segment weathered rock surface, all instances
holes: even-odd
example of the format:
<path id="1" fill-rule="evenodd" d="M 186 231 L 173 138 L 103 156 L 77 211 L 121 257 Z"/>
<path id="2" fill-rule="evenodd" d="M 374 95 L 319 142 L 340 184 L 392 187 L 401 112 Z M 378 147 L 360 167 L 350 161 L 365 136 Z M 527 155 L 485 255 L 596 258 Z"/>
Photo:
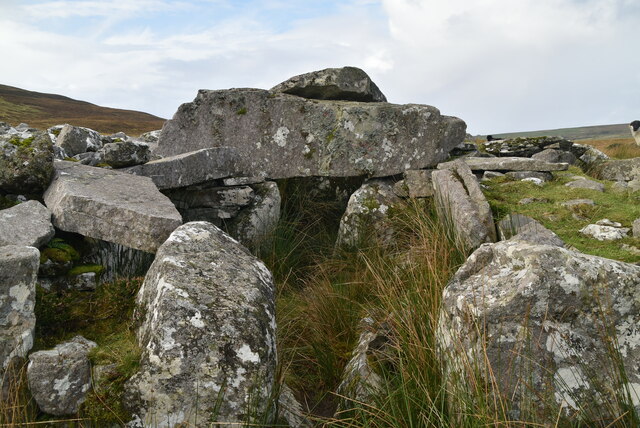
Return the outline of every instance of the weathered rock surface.
<path id="1" fill-rule="evenodd" d="M 532 171 L 511 171 L 504 174 L 516 180 L 524 180 L 533 178 L 541 181 L 542 182 L 547 182 L 552 180 L 553 176 L 550 172 Z"/>
<path id="2" fill-rule="evenodd" d="M 560 150 L 554 149 L 546 149 L 542 151 L 531 156 L 534 159 L 552 163 L 567 163 L 571 165 L 577 163 L 577 159 L 574 154 L 569 151 Z"/>
<path id="3" fill-rule="evenodd" d="M 29 364 L 27 368 L 27 377 L 30 390 L 40 410 L 46 413 L 59 416 L 77 413 L 81 404 L 85 401 L 87 394 L 91 387 L 91 369 L 88 357 L 89 351 L 97 344 L 80 336 L 76 336 L 71 340 L 58 345 L 52 349 L 33 353 L 29 357 Z"/>
<path id="4" fill-rule="evenodd" d="M 232 176 L 241 173 L 237 161 L 237 152 L 231 147 L 215 147 L 214 148 L 204 149 L 159 159 L 151 162 L 124 170 L 130 173 L 151 178 L 159 189 L 174 189 L 203 183 L 213 180 Z"/>
<path id="5" fill-rule="evenodd" d="M 435 107 L 413 104 L 407 105 L 311 100 L 285 94 L 277 94 L 257 89 L 232 89 L 217 91 L 200 90 L 194 102 L 181 105 L 173 119 L 165 124 L 156 153 L 162 156 L 171 156 L 200 149 L 227 146 L 235 147 L 244 175 L 252 176 L 263 174 L 272 179 L 293 177 L 326 176 L 346 177 L 355 176 L 391 176 L 409 169 L 420 169 L 435 165 L 445 159 L 449 151 L 464 139 L 466 124 L 458 118 L 442 116 Z"/>
<path id="6" fill-rule="evenodd" d="M 463 159 L 466 164 L 474 171 L 483 171 L 487 170 L 492 171 L 559 171 L 568 169 L 568 164 L 564 163 L 552 163 L 530 158 L 507 157 L 489 158 L 468 157 Z"/>
<path id="7" fill-rule="evenodd" d="M 640 157 L 635 158 L 618 160 L 608 160 L 599 165 L 596 172 L 601 179 L 628 182 L 634 180 L 640 180 Z"/>
<path id="8" fill-rule="evenodd" d="M 28 201 L 4 210 L 0 210 L 0 247 L 7 245 L 29 246 L 38 248 L 48 242 L 54 235 L 55 231 L 51 221 L 51 212 L 43 205 L 36 201 Z"/>
<path id="9" fill-rule="evenodd" d="M 106 143 L 100 150 L 103 154 L 102 159 L 103 162 L 115 168 L 121 168 L 145 163 L 149 161 L 150 157 L 150 152 L 149 147 L 147 144 L 130 141 L 123 141 L 119 142 Z"/>
<path id="10" fill-rule="evenodd" d="M 159 249 L 137 297 L 138 311 L 141 323 L 137 338 L 143 351 L 140 370 L 127 384 L 127 401 L 143 426 L 172 427 L 180 425 L 201 426 L 211 424 L 211 409 L 220 408 L 214 418 L 223 426 L 235 426 L 249 417 L 248 413 L 264 411 L 273 386 L 276 363 L 275 332 L 275 300 L 272 276 L 263 263 L 251 255 L 239 243 L 211 224 L 204 222 L 192 222 L 179 227 Z"/>
<path id="11" fill-rule="evenodd" d="M 239 213 L 242 208 L 247 207 L 255 200 L 255 191 L 249 186 L 236 186 L 232 187 L 220 186 L 214 181 L 214 182 L 177 189 L 167 190 L 165 193 L 175 205 L 182 215 L 185 221 L 208 221 L 218 226 L 221 225 L 221 221 L 234 218 Z"/>
<path id="12" fill-rule="evenodd" d="M 458 160 L 438 165 L 439 169 L 433 172 L 432 177 L 437 210 L 441 219 L 447 224 L 452 225 L 460 245 L 469 249 L 473 249 L 486 242 L 495 242 L 497 238 L 490 207 L 478 184 L 477 180 L 464 160 Z"/>
<path id="13" fill-rule="evenodd" d="M 541 152 L 546 148 L 550 146 L 557 146 L 563 150 L 570 150 L 573 144 L 571 141 L 556 137 L 539 137 L 525 138 L 517 137 L 519 138 L 490 141 L 484 143 L 484 148 L 487 153 L 500 157 L 531 157 L 536 154 Z"/>
<path id="14" fill-rule="evenodd" d="M 410 170 L 405 171 L 403 180 L 398 181 L 394 186 L 394 191 L 399 197 L 421 198 L 433 196 L 433 186 L 431 176 L 433 170 Z"/>
<path id="15" fill-rule="evenodd" d="M 278 406 L 279 414 L 287 423 L 290 428 L 309 428 L 313 427 L 313 423 L 305 416 L 302 406 L 295 396 L 292 390 L 285 384 L 281 385 L 278 401 Z"/>
<path id="16" fill-rule="evenodd" d="M 36 248 L 23 246 L 5 246 L 0 248 L 0 382 L 4 371 L 14 357 L 24 357 L 33 345 L 33 337 L 36 319 L 34 314 L 35 300 L 35 291 L 39 260 L 39 252 Z"/>
<path id="17" fill-rule="evenodd" d="M 604 192 L 605 188 L 604 184 L 600 183 L 596 181 L 583 178 L 579 178 L 575 180 L 565 184 L 566 187 L 582 189 L 587 189 L 596 191 L 600 192 Z"/>
<path id="18" fill-rule="evenodd" d="M 101 282 L 111 282 L 119 278 L 130 278 L 140 276 L 144 276 L 150 267 L 154 258 L 154 254 L 107 241 L 85 237 L 84 241 L 87 247 L 86 253 L 83 257 L 82 262 L 87 264 L 102 265 L 104 269 L 100 276 Z"/>
<path id="19" fill-rule="evenodd" d="M 240 211 L 238 215 L 227 224 L 228 229 L 230 234 L 248 248 L 256 250 L 269 243 L 280 218 L 281 197 L 278 186 L 275 182 L 264 182 L 266 183 L 254 184 L 255 196 L 251 204 L 247 207 Z"/>
<path id="20" fill-rule="evenodd" d="M 366 182 L 357 190 L 353 193 L 349 199 L 346 210 L 341 219 L 336 243 L 336 247 L 356 247 L 365 243 L 372 239 L 382 246 L 390 245 L 394 238 L 394 230 L 389 221 L 390 209 L 397 207 L 403 202 L 394 192 L 392 180 L 377 179 Z"/>
<path id="21" fill-rule="evenodd" d="M 501 240 L 505 240 L 509 239 L 526 241 L 537 244 L 564 247 L 564 242 L 553 232 L 545 228 L 541 223 L 530 217 L 516 213 L 508 215 L 497 223 L 498 232 Z"/>
<path id="22" fill-rule="evenodd" d="M 581 229 L 580 232 L 585 235 L 596 239 L 600 241 L 613 240 L 617 240 L 625 238 L 630 230 L 629 228 L 623 228 L 620 223 L 611 224 L 602 220 L 594 224 L 590 224 Z"/>
<path id="23" fill-rule="evenodd" d="M 633 221 L 632 232 L 634 237 L 640 238 L 640 218 L 637 219 Z"/>
<path id="24" fill-rule="evenodd" d="M 44 201 L 53 214 L 53 224 L 60 229 L 150 252 L 154 252 L 166 239 L 172 231 L 182 223 L 180 215 L 169 199 L 158 191 L 150 178 L 138 177 L 115 171 L 78 165 L 72 162 L 55 161 L 56 173 L 55 178 L 44 195 Z"/>
<path id="25" fill-rule="evenodd" d="M 630 391 L 634 404 L 640 391 L 640 369 L 637 364 L 640 353 L 640 302 L 635 298 L 640 288 L 640 266 L 633 265 L 570 251 L 559 247 L 510 240 L 481 246 L 458 271 L 444 290 L 439 336 L 443 350 L 449 353 L 449 374 L 457 373 L 464 389 L 465 370 L 473 366 L 492 385 L 497 385 L 509 403 L 513 420 L 533 420 L 554 425 L 558 415 L 571 416 L 585 408 L 589 411 L 584 417 L 595 416 L 603 419 L 586 425 L 603 426 L 623 412 L 615 402 L 617 395 Z M 618 360 L 610 353 L 611 334 L 617 335 Z M 626 376 L 620 383 L 613 367 L 625 368 Z"/>
<path id="26" fill-rule="evenodd" d="M 66 124 L 62 128 L 56 139 L 56 145 L 62 148 L 66 154 L 66 155 L 71 157 L 86 152 L 94 152 L 102 147 L 101 135 L 97 132 L 87 128 L 73 126 Z"/>
<path id="27" fill-rule="evenodd" d="M 9 134 L 0 136 L 0 191 L 22 194 L 33 193 L 42 193 L 50 183 L 53 175 L 53 145 L 47 133 L 38 132 L 34 134 L 28 134 L 24 137 Z"/>
<path id="28" fill-rule="evenodd" d="M 271 89 L 272 92 L 280 92 L 298 96 L 309 99 L 355 101 L 366 102 L 387 102 L 386 97 L 364 71 L 355 67 L 343 67 L 341 68 L 330 68 L 295 76 L 279 84 Z"/>

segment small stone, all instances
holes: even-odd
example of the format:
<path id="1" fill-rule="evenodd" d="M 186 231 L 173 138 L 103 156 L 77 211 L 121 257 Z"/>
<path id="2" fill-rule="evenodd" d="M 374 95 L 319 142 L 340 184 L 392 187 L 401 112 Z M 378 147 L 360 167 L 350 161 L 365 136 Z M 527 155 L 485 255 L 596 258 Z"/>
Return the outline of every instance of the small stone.
<path id="1" fill-rule="evenodd" d="M 495 178 L 504 176 L 506 174 L 496 171 L 484 171 L 482 178 L 482 180 L 487 180 Z"/>
<path id="2" fill-rule="evenodd" d="M 541 183 L 550 181 L 553 179 L 553 175 L 549 172 L 529 171 L 511 171 L 506 173 L 506 176 L 516 180 L 523 180 L 531 178 L 535 178 L 537 180 Z"/>
<path id="3" fill-rule="evenodd" d="M 525 182 L 529 182 L 536 185 L 541 187 L 543 186 L 545 181 L 544 181 L 539 178 L 533 177 L 530 177 L 522 179 L 519 181 Z"/>
<path id="4" fill-rule="evenodd" d="M 617 240 L 622 239 L 626 237 L 630 229 L 628 228 L 621 228 L 609 226 L 604 226 L 593 224 L 589 224 L 579 231 L 581 233 L 585 235 L 596 239 L 600 241 L 611 240 Z"/>
<path id="5" fill-rule="evenodd" d="M 640 238 L 640 218 L 634 220 L 632 230 L 633 228 L 633 236 L 637 238 Z"/>
<path id="6" fill-rule="evenodd" d="M 529 198 L 524 198 L 517 202 L 521 205 L 526 205 L 534 203 L 549 203 L 550 201 L 549 199 L 543 198 L 527 197 Z"/>
<path id="7" fill-rule="evenodd" d="M 618 222 L 615 222 L 605 218 L 596 222 L 596 225 L 605 226 L 609 226 L 618 228 L 622 227 L 622 224 Z"/>
<path id="8" fill-rule="evenodd" d="M 586 205 L 591 206 L 595 206 L 595 202 L 593 200 L 589 199 L 572 199 L 561 204 L 562 206 L 570 208 L 575 206 Z"/>
<path id="9" fill-rule="evenodd" d="M 581 189 L 587 189 L 596 191 L 600 192 L 604 192 L 605 187 L 604 184 L 591 180 L 583 178 L 570 182 L 565 184 L 566 187 Z"/>

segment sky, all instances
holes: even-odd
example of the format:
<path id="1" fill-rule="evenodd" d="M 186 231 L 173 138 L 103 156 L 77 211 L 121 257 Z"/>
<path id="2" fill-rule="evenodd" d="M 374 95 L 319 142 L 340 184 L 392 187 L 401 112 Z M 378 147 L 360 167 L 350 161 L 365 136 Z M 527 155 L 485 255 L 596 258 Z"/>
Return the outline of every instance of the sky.
<path id="1" fill-rule="evenodd" d="M 191 101 L 199 89 L 225 89 L 235 87 L 269 88 L 294 75 L 325 68 L 349 65 L 363 68 L 392 103 L 430 104 L 445 114 L 462 118 L 473 135 L 629 122 L 640 117 L 640 0 L 159 0 L 0 0 L 0 83 L 35 91 L 59 94 L 105 106 L 139 110 L 170 119 L 180 104 Z"/>

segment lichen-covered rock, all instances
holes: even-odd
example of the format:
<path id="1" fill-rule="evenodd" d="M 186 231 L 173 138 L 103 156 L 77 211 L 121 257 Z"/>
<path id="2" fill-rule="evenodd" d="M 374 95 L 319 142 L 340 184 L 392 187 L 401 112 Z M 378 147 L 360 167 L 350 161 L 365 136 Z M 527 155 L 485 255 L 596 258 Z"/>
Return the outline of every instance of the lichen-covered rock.
<path id="1" fill-rule="evenodd" d="M 599 192 L 604 192 L 605 188 L 604 184 L 600 183 L 596 181 L 580 177 L 575 180 L 565 184 L 566 187 L 582 189 L 586 189 L 593 190 Z"/>
<path id="2" fill-rule="evenodd" d="M 438 165 L 438 170 L 433 172 L 432 177 L 437 210 L 442 221 L 453 227 L 459 245 L 467 249 L 474 249 L 483 243 L 496 241 L 497 237 L 490 207 L 478 184 L 477 180 L 465 162 L 460 160 Z"/>
<path id="3" fill-rule="evenodd" d="M 54 180 L 44 195 L 45 204 L 53 212 L 53 225 L 62 230 L 123 245 L 148 252 L 154 252 L 166 239 L 172 231 L 182 223 L 181 216 L 168 198 L 159 192 L 151 180 L 146 177 L 138 177 L 115 171 L 81 165 L 72 162 L 55 161 L 56 172 Z"/>
<path id="4" fill-rule="evenodd" d="M 56 145 L 62 148 L 65 152 L 67 156 L 74 156 L 81 153 L 90 152 L 94 152 L 102 147 L 102 141 L 99 133 L 88 128 L 78 127 L 67 124 L 62 127 L 62 128 L 56 139 Z"/>
<path id="5" fill-rule="evenodd" d="M 3 372 L 14 357 L 24 357 L 33 345 L 33 337 L 36 319 L 34 311 L 35 303 L 35 291 L 39 260 L 39 252 L 36 248 L 23 246 L 5 246 L 0 248 L 0 382 Z"/>
<path id="6" fill-rule="evenodd" d="M 579 149 L 582 153 L 578 158 L 578 165 L 582 168 L 586 170 L 590 169 L 595 168 L 603 162 L 609 160 L 609 158 L 606 154 L 595 148 L 591 146 L 583 146 Z"/>
<path id="7" fill-rule="evenodd" d="M 628 409 L 619 405 L 616 399 L 629 393 L 637 410 L 640 393 L 640 369 L 637 363 L 640 356 L 640 302 L 636 297 L 640 291 L 640 266 L 583 254 L 555 246 L 539 245 L 521 241 L 511 240 L 480 246 L 456 273 L 444 290 L 438 337 L 443 352 L 447 353 L 449 392 L 468 388 L 467 379 L 479 375 L 501 393 L 512 420 L 534 420 L 538 423 L 556 425 L 558 416 L 567 416 L 571 421 L 587 419 L 586 426 L 605 426 Z M 602 420 L 589 420 L 590 415 Z"/>
<path id="8" fill-rule="evenodd" d="M 535 137 L 525 138 L 519 137 L 512 139 L 489 141 L 483 144 L 486 152 L 495 156 L 502 157 L 531 157 L 536 154 L 541 152 L 549 146 L 556 145 L 563 150 L 569 150 L 573 144 L 571 141 L 558 137 L 545 137 Z"/>
<path id="9" fill-rule="evenodd" d="M 635 180 L 640 180 L 640 157 L 635 158 L 618 160 L 607 160 L 599 164 L 595 172 L 600 178 L 605 180 L 629 182 Z"/>
<path id="10" fill-rule="evenodd" d="M 546 149 L 542 151 L 531 156 L 532 158 L 552 163 L 567 163 L 573 165 L 577 163 L 577 159 L 574 154 L 569 151 L 560 150 L 554 149 Z"/>
<path id="11" fill-rule="evenodd" d="M 251 204 L 241 210 L 237 216 L 230 221 L 227 225 L 230 234 L 248 248 L 256 250 L 269 243 L 280 218 L 281 197 L 278 186 L 275 182 L 267 182 L 252 185 L 255 195 Z"/>
<path id="12" fill-rule="evenodd" d="M 69 341 L 58 345 L 52 349 L 33 353 L 29 356 L 29 364 L 27 368 L 27 377 L 30 391 L 42 412 L 59 416 L 77 413 L 81 404 L 85 401 L 87 394 L 91 387 L 91 370 L 88 355 L 90 350 L 98 345 L 80 336 L 76 336 Z"/>
<path id="13" fill-rule="evenodd" d="M 276 332 L 274 286 L 271 274 L 263 264 L 236 241 L 208 222 L 192 222 L 179 227 L 159 249 L 137 297 L 137 315 L 141 322 L 137 337 L 142 350 L 140 370 L 128 383 L 126 401 L 139 421 L 146 426 L 162 427 L 187 426 L 205 426 L 213 422 L 218 426 L 234 426 L 239 422 L 249 422 L 250 414 L 264 412 L 273 387 L 276 362 L 275 336 Z"/>
<path id="14" fill-rule="evenodd" d="M 600 241 L 617 240 L 625 238 L 630 230 L 629 228 L 625 228 L 619 223 L 610 222 L 608 219 L 603 219 L 594 224 L 590 224 L 581 229 L 579 232 L 585 235 L 596 239 Z"/>
<path id="15" fill-rule="evenodd" d="M 37 132 L 23 137 L 9 134 L 0 135 L 0 191 L 8 193 L 27 194 L 31 193 L 38 194 L 44 192 L 51 181 L 54 172 L 53 163 L 53 145 L 47 133 Z"/>
<path id="16" fill-rule="evenodd" d="M 149 162 L 145 164 L 126 169 L 123 171 L 133 174 L 151 178 L 160 190 L 181 188 L 204 183 L 217 179 L 228 177 L 241 173 L 237 164 L 237 154 L 234 149 L 227 147 L 214 147 L 216 148 L 203 149 L 164 158 Z"/>
<path id="17" fill-rule="evenodd" d="M 501 240 L 513 239 L 514 240 L 522 240 L 543 245 L 552 245 L 564 247 L 564 242 L 553 232 L 545 228 L 541 223 L 530 217 L 515 213 L 506 216 L 497 223 L 498 232 Z"/>
<path id="18" fill-rule="evenodd" d="M 552 163 L 536 159 L 511 157 L 481 158 L 477 157 L 468 157 L 461 159 L 474 171 L 548 171 L 546 172 L 568 170 L 568 164 L 564 163 Z"/>
<path id="19" fill-rule="evenodd" d="M 458 118 L 443 116 L 435 107 L 413 104 L 401 105 L 339 101 L 310 100 L 295 96 L 256 89 L 231 89 L 215 91 L 201 90 L 193 102 L 182 105 L 172 119 L 164 125 L 156 155 L 171 156 L 200 149 L 227 146 L 236 149 L 240 167 L 246 176 L 258 176 L 262 174 L 271 179 L 295 177 L 324 176 L 342 177 L 365 176 L 381 177 L 398 174 L 408 169 L 419 169 L 433 166 L 445 159 L 450 150 L 464 140 L 466 124 Z"/>
<path id="20" fill-rule="evenodd" d="M 392 244 L 394 239 L 394 230 L 389 221 L 390 210 L 399 207 L 402 201 L 393 191 L 393 182 L 387 179 L 377 179 L 366 182 L 350 196 L 345 213 L 341 219 L 336 243 L 336 247 L 356 247 L 365 243 L 371 238 L 379 244 L 384 246 Z"/>
<path id="21" fill-rule="evenodd" d="M 38 248 L 48 242 L 53 236 L 55 232 L 54 228 L 51 222 L 51 212 L 43 205 L 37 201 L 28 201 L 4 210 L 0 210 L 0 246 L 10 245 L 29 246 Z"/>
<path id="22" fill-rule="evenodd" d="M 145 163 L 149 161 L 150 157 L 150 152 L 149 147 L 147 144 L 126 140 L 124 141 L 115 142 L 104 144 L 100 150 L 102 153 L 102 162 L 103 162 L 114 168 L 121 168 Z"/>
<path id="23" fill-rule="evenodd" d="M 355 67 L 343 67 L 341 68 L 331 68 L 307 73 L 293 77 L 279 84 L 271 89 L 272 92 L 281 92 L 310 99 L 373 102 L 387 102 L 386 98 L 377 86 L 363 70 Z"/>

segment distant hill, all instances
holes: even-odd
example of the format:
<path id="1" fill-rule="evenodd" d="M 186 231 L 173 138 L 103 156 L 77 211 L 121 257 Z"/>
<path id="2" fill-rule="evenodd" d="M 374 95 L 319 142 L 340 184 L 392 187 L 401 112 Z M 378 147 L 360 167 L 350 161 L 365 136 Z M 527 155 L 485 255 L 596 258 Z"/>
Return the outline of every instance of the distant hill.
<path id="1" fill-rule="evenodd" d="M 507 138 L 524 137 L 551 136 L 561 136 L 570 140 L 597 139 L 630 138 L 630 134 L 628 124 L 613 124 L 611 125 L 590 126 L 571 128 L 566 128 L 547 130 L 521 132 L 503 133 L 491 134 L 495 137 L 503 137 Z"/>
<path id="2" fill-rule="evenodd" d="M 59 95 L 34 92 L 0 84 L 0 121 L 6 122 L 14 126 L 22 122 L 26 123 L 35 128 L 44 129 L 54 125 L 67 123 L 77 126 L 84 126 L 106 134 L 122 131 L 131 136 L 136 136 L 149 131 L 161 128 L 166 120 L 143 112 L 103 107 Z"/>

